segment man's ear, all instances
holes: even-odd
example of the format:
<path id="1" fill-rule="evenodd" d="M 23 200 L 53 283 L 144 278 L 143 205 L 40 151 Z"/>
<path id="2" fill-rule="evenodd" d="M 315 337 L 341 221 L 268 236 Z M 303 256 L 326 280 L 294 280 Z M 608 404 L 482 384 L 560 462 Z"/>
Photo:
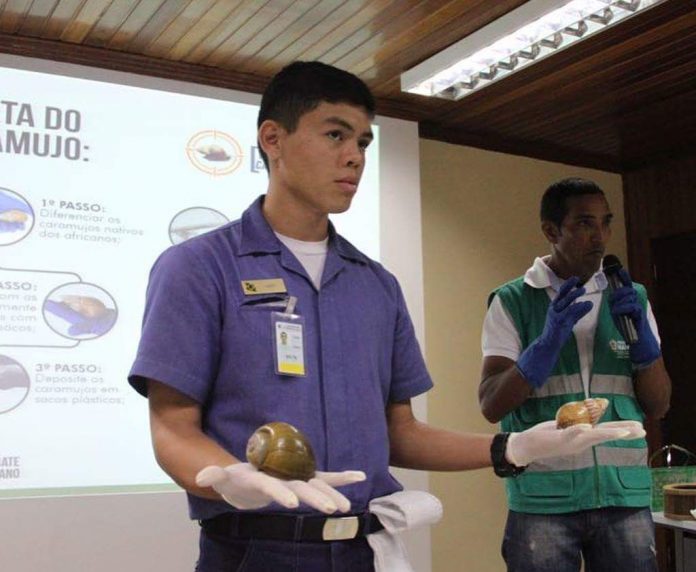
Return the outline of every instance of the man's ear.
<path id="1" fill-rule="evenodd" d="M 558 242 L 561 233 L 559 227 L 554 223 L 550 221 L 543 221 L 541 225 L 542 232 L 546 238 L 550 243 L 555 244 Z"/>
<path id="2" fill-rule="evenodd" d="M 269 119 L 262 122 L 258 130 L 258 144 L 268 157 L 270 163 L 274 162 L 280 155 L 280 147 L 282 136 L 285 132 L 284 128 L 277 122 Z"/>

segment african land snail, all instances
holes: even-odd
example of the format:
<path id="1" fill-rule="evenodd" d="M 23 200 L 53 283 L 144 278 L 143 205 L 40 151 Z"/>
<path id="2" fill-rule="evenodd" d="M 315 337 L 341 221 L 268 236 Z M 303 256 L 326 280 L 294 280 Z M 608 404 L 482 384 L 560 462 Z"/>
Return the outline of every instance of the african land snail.
<path id="1" fill-rule="evenodd" d="M 253 433 L 248 442 L 246 450 L 247 460 L 256 468 L 274 477 L 286 480 L 300 480 L 307 481 L 313 477 L 316 469 L 315 457 L 310 444 L 306 436 L 292 425 L 282 422 L 271 422 L 260 427 Z"/>
<path id="2" fill-rule="evenodd" d="M 589 398 L 582 401 L 577 401 L 566 403 L 557 410 L 556 417 L 557 428 L 562 429 L 573 425 L 585 423 L 595 425 L 603 415 L 607 408 L 609 403 L 608 399 L 602 398 Z"/>
<path id="3" fill-rule="evenodd" d="M 62 303 L 83 316 L 89 318 L 96 318 L 106 314 L 107 310 L 106 306 L 101 301 L 94 297 L 77 295 L 64 295 L 62 298 Z"/>
<path id="4" fill-rule="evenodd" d="M 19 210 L 14 209 L 0 213 L 0 221 L 7 222 L 22 223 L 27 221 L 29 215 Z"/>

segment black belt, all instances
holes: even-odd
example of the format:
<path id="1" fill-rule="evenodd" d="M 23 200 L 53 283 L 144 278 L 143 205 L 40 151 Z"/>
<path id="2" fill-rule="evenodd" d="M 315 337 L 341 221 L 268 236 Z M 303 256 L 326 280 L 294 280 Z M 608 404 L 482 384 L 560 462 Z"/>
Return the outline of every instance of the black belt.
<path id="1" fill-rule="evenodd" d="M 384 528 L 376 516 L 368 512 L 355 515 L 330 516 L 254 513 L 227 513 L 199 522 L 206 533 L 212 533 L 230 538 L 249 539 L 255 538 L 260 539 L 315 542 L 324 541 L 348 540 L 382 530 Z"/>

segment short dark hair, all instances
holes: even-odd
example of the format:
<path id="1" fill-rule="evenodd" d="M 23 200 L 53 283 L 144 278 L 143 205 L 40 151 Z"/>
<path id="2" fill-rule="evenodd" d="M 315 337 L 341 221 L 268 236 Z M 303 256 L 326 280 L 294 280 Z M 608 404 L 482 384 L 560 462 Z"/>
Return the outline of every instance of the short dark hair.
<path id="1" fill-rule="evenodd" d="M 572 177 L 560 180 L 554 183 L 547 188 L 542 198 L 541 204 L 540 215 L 541 220 L 553 222 L 559 228 L 568 212 L 567 199 L 571 197 L 586 195 L 598 194 L 604 196 L 603 190 L 595 183 L 589 180 L 577 177 Z"/>
<path id="2" fill-rule="evenodd" d="M 276 121 L 291 134 L 296 128 L 302 115 L 313 110 L 323 102 L 332 103 L 346 103 L 363 108 L 372 120 L 375 110 L 374 97 L 365 83 L 355 75 L 335 67 L 316 61 L 309 62 L 297 61 L 285 67 L 273 77 L 263 94 L 257 122 L 257 128 L 267 119 Z M 268 170 L 268 158 L 259 144 L 259 151 Z"/>

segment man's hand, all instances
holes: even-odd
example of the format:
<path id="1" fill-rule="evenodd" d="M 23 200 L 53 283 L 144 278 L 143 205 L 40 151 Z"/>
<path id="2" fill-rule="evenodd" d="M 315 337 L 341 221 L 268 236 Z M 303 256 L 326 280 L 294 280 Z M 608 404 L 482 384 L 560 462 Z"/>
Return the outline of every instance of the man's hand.
<path id="1" fill-rule="evenodd" d="M 574 325 L 592 309 L 592 303 L 588 301 L 582 302 L 574 302 L 585 293 L 584 287 L 575 288 L 579 281 L 579 277 L 571 277 L 562 284 L 558 295 L 550 304 L 547 313 L 546 320 L 542 334 L 520 354 L 516 364 L 518 369 L 527 382 L 534 387 L 538 388 L 545 384 L 558 359 L 561 349 L 571 335 Z"/>
<path id="2" fill-rule="evenodd" d="M 651 364 L 659 358 L 662 353 L 650 326 L 649 322 L 636 293 L 629 274 L 625 269 L 621 268 L 618 273 L 623 286 L 612 292 L 609 298 L 610 311 L 620 332 L 617 317 L 622 316 L 628 316 L 634 324 L 638 337 L 638 341 L 630 346 L 629 351 L 631 362 L 639 367 L 645 367 Z"/>
<path id="3" fill-rule="evenodd" d="M 203 487 L 211 487 L 223 497 L 226 502 L 239 509 L 257 509 L 276 502 L 287 508 L 298 508 L 300 501 L 326 514 L 331 514 L 337 511 L 345 513 L 351 509 L 350 500 L 333 488 L 365 480 L 365 473 L 361 471 L 327 472 L 316 472 L 315 477 L 307 482 L 297 480 L 287 481 L 276 478 L 259 471 L 248 463 L 237 463 L 227 467 L 209 466 L 200 471 L 196 477 L 196 485 Z"/>
<path id="4" fill-rule="evenodd" d="M 600 423 L 594 426 L 587 424 L 580 424 L 571 426 L 564 429 L 557 429 L 555 420 L 539 423 L 528 430 L 518 433 L 511 433 L 507 443 L 506 457 L 509 462 L 520 467 L 525 466 L 533 461 L 545 458 L 577 454 L 588 448 L 606 441 L 621 439 L 635 439 L 644 437 L 646 433 L 641 423 L 634 421 L 621 421 Z"/>

